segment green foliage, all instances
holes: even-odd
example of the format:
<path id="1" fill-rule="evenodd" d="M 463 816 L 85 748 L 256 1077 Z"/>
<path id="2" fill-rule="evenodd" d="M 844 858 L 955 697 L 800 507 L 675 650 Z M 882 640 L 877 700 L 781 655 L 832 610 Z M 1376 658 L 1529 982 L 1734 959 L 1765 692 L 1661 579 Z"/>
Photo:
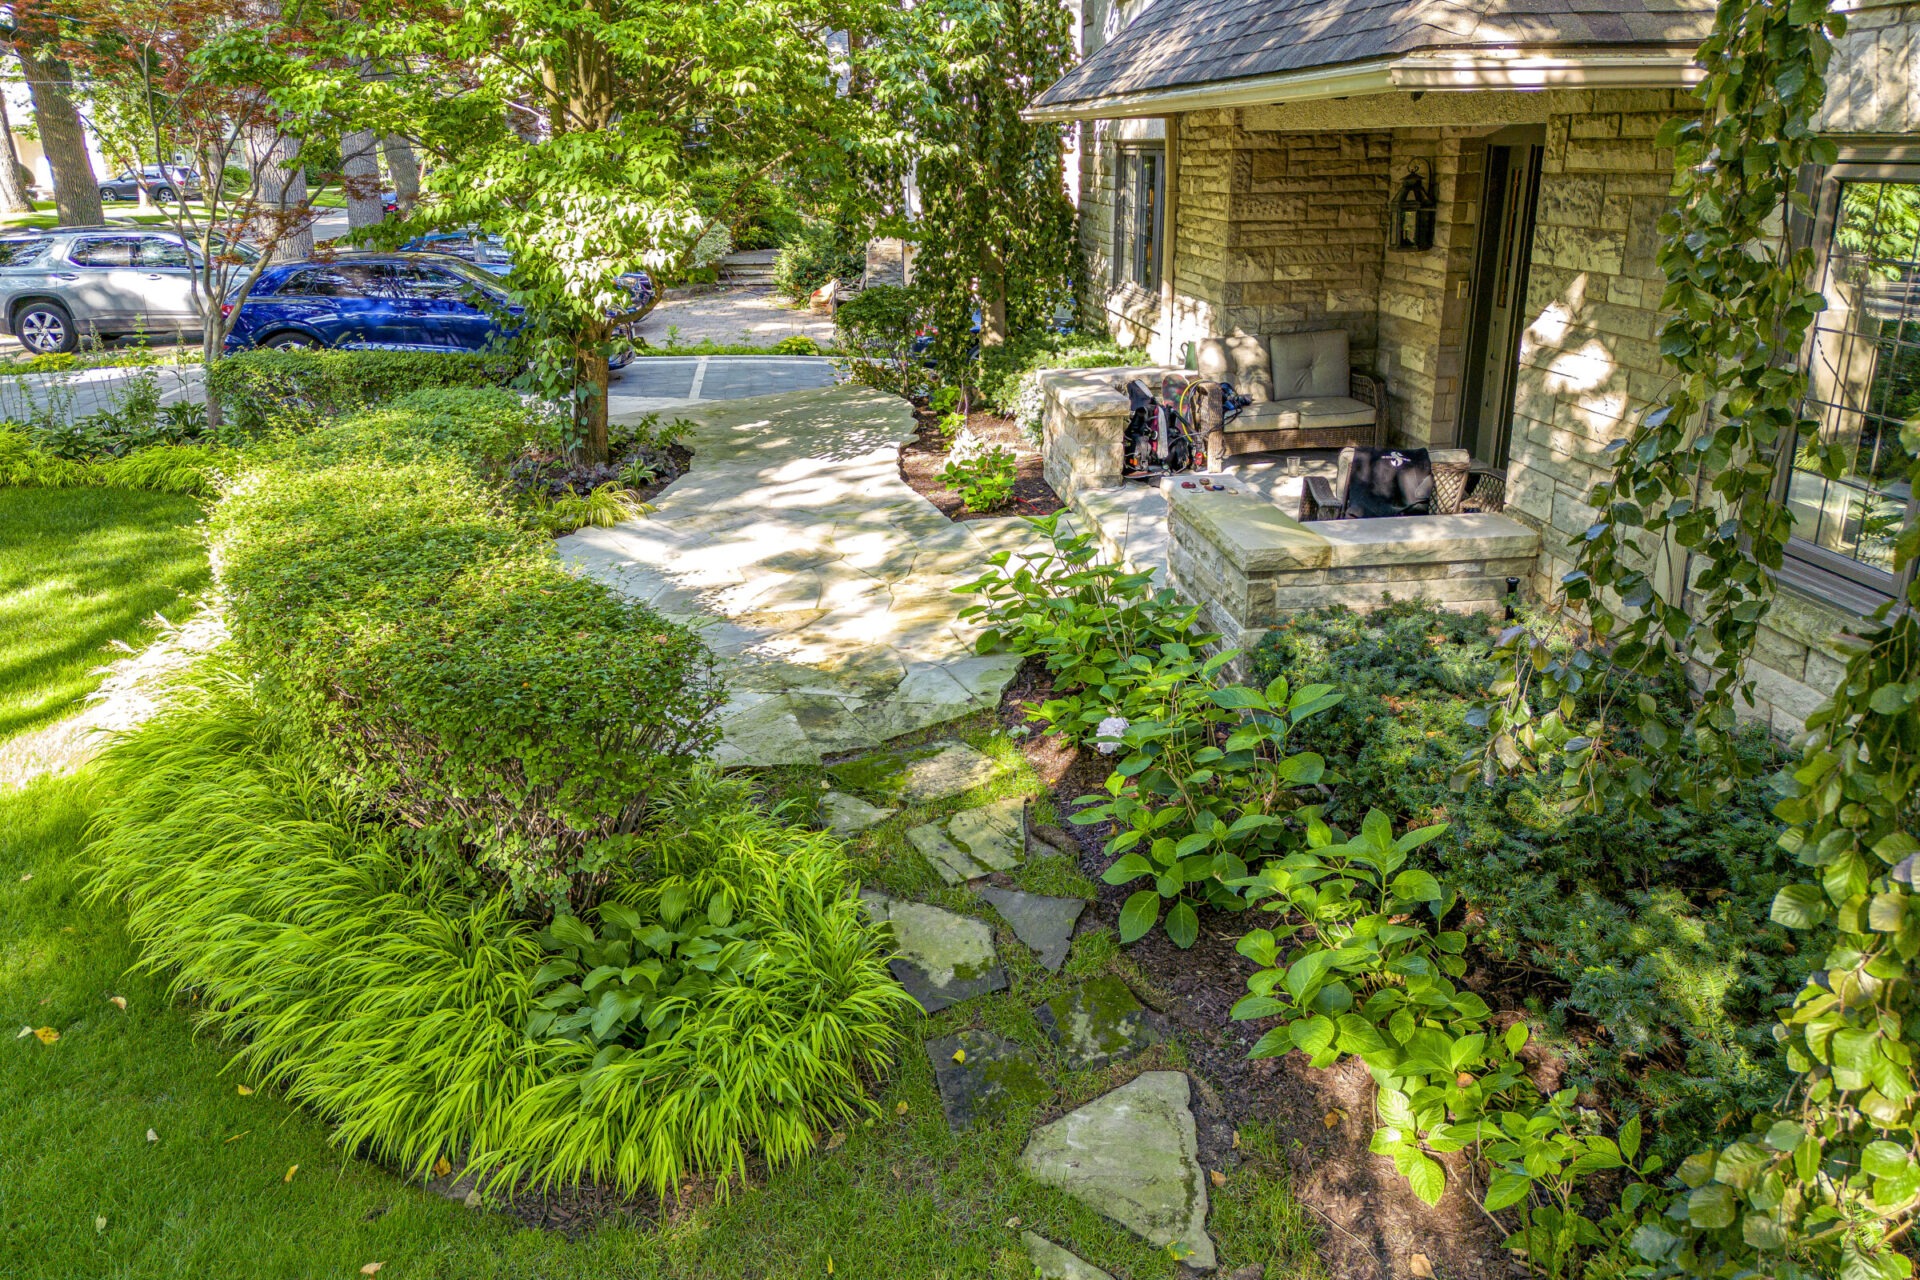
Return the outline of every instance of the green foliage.
<path id="1" fill-rule="evenodd" d="M 44 448 L 27 428 L 0 422 L 0 487 L 51 488 L 105 487 L 202 497 L 212 497 L 225 477 L 237 464 L 235 454 L 214 445 L 155 444 L 121 456 L 108 455 L 83 461 L 62 457 Z"/>
<path id="2" fill-rule="evenodd" d="M 496 357 L 464 353 L 369 350 L 265 350 L 239 353 L 216 362 L 206 371 L 210 392 L 219 398 L 228 421 L 242 436 L 257 436 L 273 428 L 301 431 L 312 430 L 322 423 L 415 391 L 440 388 L 500 385 L 515 371 Z"/>
<path id="3" fill-rule="evenodd" d="M 1146 355 L 1141 349 L 1124 347 L 1103 335 L 1063 334 L 1038 330 L 1017 333 L 1001 346 L 984 350 L 973 379 L 975 388 L 986 408 L 1010 417 L 1034 439 L 1038 439 L 1042 403 L 1036 375 L 1050 369 L 1094 368 L 1142 363 Z"/>
<path id="4" fill-rule="evenodd" d="M 914 349 L 914 342 L 926 320 L 926 298 L 917 287 L 878 285 L 866 289 L 836 310 L 834 317 L 839 355 L 835 363 L 859 382 L 911 398 L 927 386 L 928 375 Z"/>
<path id="5" fill-rule="evenodd" d="M 1593 815 L 1565 809 L 1553 781 L 1534 775 L 1502 775 L 1455 793 L 1448 778 L 1457 759 L 1482 740 L 1476 696 L 1497 673 L 1492 619 L 1399 602 L 1364 615 L 1337 608 L 1296 616 L 1271 632 L 1251 657 L 1255 677 L 1333 684 L 1347 698 L 1301 730 L 1295 745 L 1324 754 L 1337 788 L 1326 812 L 1329 822 L 1351 823 L 1369 806 L 1409 824 L 1445 823 L 1443 834 L 1416 854 L 1415 864 L 1454 885 L 1480 920 L 1471 932 L 1475 949 L 1506 974 L 1525 974 L 1552 1051 L 1565 1061 L 1569 1081 L 1643 1112 L 1658 1151 L 1673 1155 L 1715 1131 L 1726 1115 L 1768 1106 L 1787 1081 L 1770 1029 L 1772 1013 L 1803 980 L 1809 961 L 1784 928 L 1764 922 L 1768 903 L 1791 876 L 1791 859 L 1775 847 L 1767 796 L 1756 787 L 1706 811 L 1663 792 L 1649 816 Z M 1774 756 L 1762 732 L 1741 738 L 1759 767 Z"/>
<path id="6" fill-rule="evenodd" d="M 649 920 L 619 903 L 602 903 L 600 932 L 573 915 L 558 916 L 539 938 L 551 957 L 534 977 L 537 1010 L 529 1019 L 529 1034 L 533 1039 L 560 1038 L 598 1046 L 617 1042 L 639 1047 L 656 1035 L 667 1039 L 677 1030 L 688 1006 L 700 1004 L 718 982 L 734 981 L 751 972 L 763 953 L 746 937 L 748 922 L 734 919 L 727 899 L 719 897 L 695 911 L 678 898 L 664 905 L 661 919 Z"/>
<path id="7" fill-rule="evenodd" d="M 955 415 L 960 408 L 963 400 L 963 394 L 960 388 L 950 385 L 943 385 L 932 389 L 928 394 L 927 405 L 932 412 L 942 415 L 943 421 L 949 415 Z M 946 432 L 943 424 L 943 436 Z"/>
<path id="8" fill-rule="evenodd" d="M 989 349 L 1009 335 L 1040 329 L 1073 294 L 1075 210 L 1065 195 L 1061 126 L 1021 118 L 1037 87 L 1051 83 L 1067 70 L 1075 56 L 1071 11 L 1059 0 L 932 0 L 900 10 L 895 32 L 870 50 L 876 93 L 899 117 L 913 142 L 896 156 L 895 176 L 910 163 L 922 206 L 909 231 L 918 244 L 913 269 L 935 331 L 930 354 L 945 380 L 961 381 L 975 357 L 971 318 L 980 311 L 982 344 Z"/>
<path id="9" fill-rule="evenodd" d="M 568 491 L 553 499 L 537 492 L 531 495 L 536 519 L 550 534 L 561 535 L 586 527 L 607 528 L 650 514 L 655 508 L 637 499 L 617 482 L 605 482 L 584 495 Z"/>
<path id="10" fill-rule="evenodd" d="M 193 991 L 205 1024 L 238 1046 L 237 1067 L 336 1124 L 335 1139 L 422 1178 L 444 1157 L 493 1186 L 571 1184 L 585 1177 L 627 1191 L 671 1192 L 687 1176 L 744 1177 L 750 1159 L 780 1167 L 813 1150 L 821 1132 L 873 1111 L 863 1082 L 888 1067 L 907 998 L 887 974 L 879 937 L 847 890 L 838 844 L 752 810 L 742 785 L 699 774 L 669 797 L 674 817 L 636 854 L 659 884 L 616 881 L 615 893 L 641 917 L 658 916 L 664 895 L 693 888 L 741 905 L 739 918 L 764 940 L 767 957 L 750 972 L 719 973 L 703 998 L 676 1002 L 678 1022 L 635 1043 L 600 1046 L 531 1031 L 549 955 L 504 892 L 477 893 L 411 858 L 395 829 L 369 821 L 355 793 L 316 771 L 298 733 L 242 681 L 203 671 L 202 686 L 102 761 L 104 805 L 94 825 L 92 895 L 125 901 L 144 966 Z"/>
<path id="11" fill-rule="evenodd" d="M 984 512 L 996 509 L 1010 501 L 1016 474 L 1016 460 L 1012 450 L 996 445 L 975 449 L 966 456 L 950 459 L 938 475 L 943 485 L 960 492 L 965 509 L 972 512 Z"/>
<path id="12" fill-rule="evenodd" d="M 408 392 L 370 408 L 329 421 L 322 430 L 300 431 L 280 428 L 255 450 L 255 456 L 291 459 L 307 470 L 350 460 L 405 465 L 428 457 L 455 460 L 478 472 L 491 475 L 502 471 L 530 447 L 558 451 L 563 426 L 549 410 L 527 402 L 517 394 L 496 386 L 453 386 Z"/>
<path id="13" fill-rule="evenodd" d="M 1134 941 L 1158 924 L 1163 901 L 1174 902 L 1164 921 L 1169 937 L 1184 949 L 1198 938 L 1198 919 L 1191 898 L 1233 911 L 1241 908 L 1239 889 L 1251 860 L 1271 855 L 1296 834 L 1284 819 L 1295 808 L 1294 789 L 1319 782 L 1323 761 L 1310 753 L 1287 755 L 1289 737 L 1301 722 L 1338 703 L 1339 695 L 1320 685 L 1291 691 L 1283 678 L 1261 691 L 1227 683 L 1219 675 L 1239 651 L 1203 656 L 1219 637 L 1199 631 L 1197 609 L 1180 604 L 1168 590 L 1152 592 L 1150 574 L 1129 574 L 1102 559 L 1091 534 L 1070 534 L 1056 515 L 1028 522 L 1052 542 L 1051 550 L 1024 553 L 1017 569 L 1004 551 L 989 558 L 994 569 L 964 588 L 982 599 L 961 614 L 987 623 L 978 646 L 1041 657 L 1053 676 L 1054 695 L 1029 714 L 1072 742 L 1093 744 L 1102 754 L 1122 756 L 1101 795 L 1070 818 L 1079 826 L 1111 821 L 1117 830 L 1104 849 L 1118 858 L 1104 876 L 1115 885 L 1151 877 L 1154 887 L 1134 893 L 1122 909 L 1121 940 Z"/>
<path id="14" fill-rule="evenodd" d="M 563 900 L 628 853 L 659 789 L 714 744 L 713 713 L 723 699 L 707 650 L 690 631 L 560 566 L 546 536 L 529 529 L 507 507 L 501 492 L 458 461 L 430 454 L 401 462 L 392 451 L 436 432 L 432 415 L 412 430 L 384 410 L 331 431 L 312 432 L 246 473 L 215 512 L 211 526 L 236 645 L 345 774 L 408 828 L 417 847 L 506 878 L 517 893 Z"/>
<path id="15" fill-rule="evenodd" d="M 804 356 L 816 356 L 821 354 L 821 348 L 813 338 L 804 334 L 793 334 L 775 343 L 772 349 L 774 354 Z"/>
<path id="16" fill-rule="evenodd" d="M 848 282 L 860 280 L 865 270 L 865 237 L 852 228 L 831 218 L 805 218 L 797 230 L 781 244 L 776 255 L 773 274 L 776 288 L 790 299 L 803 300 L 830 280 Z"/>

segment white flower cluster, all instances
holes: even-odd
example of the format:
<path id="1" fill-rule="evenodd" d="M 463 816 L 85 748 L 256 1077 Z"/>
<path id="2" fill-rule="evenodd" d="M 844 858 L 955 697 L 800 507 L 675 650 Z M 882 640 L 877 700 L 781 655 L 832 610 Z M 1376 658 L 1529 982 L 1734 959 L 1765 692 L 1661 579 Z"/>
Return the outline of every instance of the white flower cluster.
<path id="1" fill-rule="evenodd" d="M 1113 715 L 1103 719 L 1097 727 L 1095 738 L 1097 748 L 1102 754 L 1109 755 L 1118 753 L 1125 744 L 1121 741 L 1129 726 L 1129 721 L 1121 716 Z"/>

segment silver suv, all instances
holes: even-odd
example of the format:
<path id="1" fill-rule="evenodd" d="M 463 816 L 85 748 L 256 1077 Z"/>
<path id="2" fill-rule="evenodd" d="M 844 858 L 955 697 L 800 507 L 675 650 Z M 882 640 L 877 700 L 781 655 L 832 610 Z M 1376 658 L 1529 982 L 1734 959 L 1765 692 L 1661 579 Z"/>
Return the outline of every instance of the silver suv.
<path id="1" fill-rule="evenodd" d="M 30 351 L 40 354 L 73 351 L 84 333 L 105 339 L 137 333 L 186 337 L 202 329 L 197 251 L 172 232 L 132 228 L 78 227 L 0 237 L 0 333 L 13 335 Z"/>

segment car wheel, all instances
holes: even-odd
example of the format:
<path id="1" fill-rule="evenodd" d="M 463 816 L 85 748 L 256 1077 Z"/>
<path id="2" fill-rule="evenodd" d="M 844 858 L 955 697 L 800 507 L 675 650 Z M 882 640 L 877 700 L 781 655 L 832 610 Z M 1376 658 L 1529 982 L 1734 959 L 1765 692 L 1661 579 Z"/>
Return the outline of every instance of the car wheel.
<path id="1" fill-rule="evenodd" d="M 156 203 L 164 204 L 172 202 L 175 197 L 175 192 L 169 187 L 163 186 L 156 189 L 152 196 Z"/>
<path id="2" fill-rule="evenodd" d="M 308 335 L 293 331 L 283 331 L 272 335 L 258 345 L 273 350 L 309 350 L 320 349 L 322 344 Z"/>
<path id="3" fill-rule="evenodd" d="M 78 347 L 78 335 L 71 316 L 62 305 L 52 302 L 33 302 L 16 311 L 13 323 L 14 332 L 24 347 L 35 354 L 69 353 Z"/>
<path id="4" fill-rule="evenodd" d="M 102 203 L 112 203 L 118 199 L 117 193 L 112 188 L 102 187 L 98 193 Z"/>

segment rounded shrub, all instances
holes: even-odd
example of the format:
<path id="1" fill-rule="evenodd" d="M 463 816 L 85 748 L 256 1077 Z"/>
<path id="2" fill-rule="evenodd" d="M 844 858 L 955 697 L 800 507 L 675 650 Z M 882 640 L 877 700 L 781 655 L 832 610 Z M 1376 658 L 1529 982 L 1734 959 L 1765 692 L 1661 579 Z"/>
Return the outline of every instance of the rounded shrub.
<path id="1" fill-rule="evenodd" d="M 502 385 L 515 376 L 519 369 L 506 357 L 485 353 L 378 350 L 261 350 L 237 353 L 209 365 L 205 375 L 209 395 L 218 399 L 229 427 L 245 435 L 259 435 L 274 426 L 304 432 L 336 418 L 414 391 L 439 388 Z"/>
<path id="2" fill-rule="evenodd" d="M 529 1033 L 555 954 L 502 890 L 473 889 L 441 867 L 413 858 L 403 837 L 354 789 L 319 767 L 303 731 L 251 680 L 213 663 L 158 718 L 108 750 L 100 762 L 103 803 L 88 851 L 91 894 L 124 902 L 144 966 L 195 992 L 201 1019 L 237 1047 L 235 1063 L 335 1124 L 334 1140 L 424 1178 L 443 1157 L 495 1187 L 590 1181 L 663 1194 L 693 1175 L 727 1178 L 757 1159 L 781 1166 L 815 1147 L 820 1133 L 873 1110 L 865 1082 L 889 1068 L 909 999 L 886 971 L 883 939 L 860 911 L 838 843 L 751 807 L 744 786 L 697 770 L 662 797 L 672 817 L 635 842 L 609 885 L 609 901 L 649 937 L 678 923 L 688 902 L 724 902 L 756 957 L 708 983 L 694 999 L 666 992 L 676 1019 L 634 1048 Z"/>

